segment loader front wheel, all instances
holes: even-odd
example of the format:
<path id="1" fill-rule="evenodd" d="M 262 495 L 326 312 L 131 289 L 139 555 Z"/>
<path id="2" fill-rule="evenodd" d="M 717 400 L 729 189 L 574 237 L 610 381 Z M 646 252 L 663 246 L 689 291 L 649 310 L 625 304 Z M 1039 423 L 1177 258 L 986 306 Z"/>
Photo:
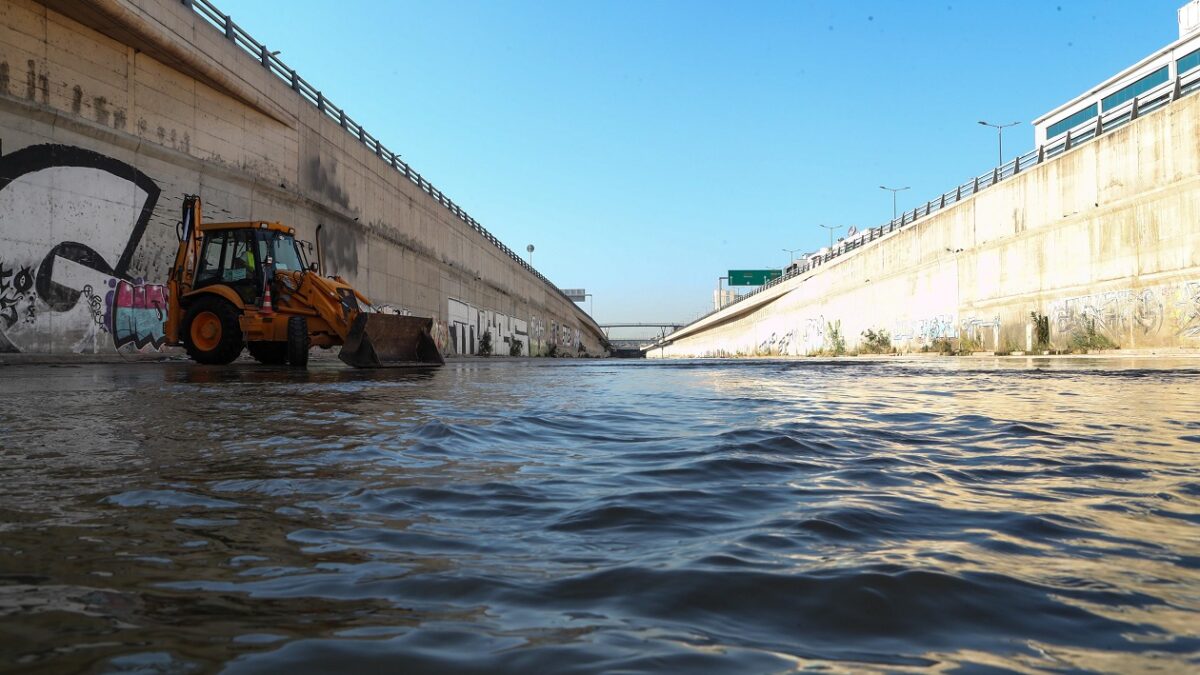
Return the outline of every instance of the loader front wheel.
<path id="1" fill-rule="evenodd" d="M 184 346 L 189 356 L 198 363 L 221 365 L 230 363 L 239 356 L 244 346 L 244 341 L 239 323 L 238 310 L 226 300 L 213 296 L 198 299 L 186 312 L 183 323 Z"/>
<path id="2" fill-rule="evenodd" d="M 301 316 L 292 316 L 288 318 L 287 331 L 287 359 L 291 366 L 299 368 L 305 368 L 308 360 L 310 343 L 306 317 Z"/>

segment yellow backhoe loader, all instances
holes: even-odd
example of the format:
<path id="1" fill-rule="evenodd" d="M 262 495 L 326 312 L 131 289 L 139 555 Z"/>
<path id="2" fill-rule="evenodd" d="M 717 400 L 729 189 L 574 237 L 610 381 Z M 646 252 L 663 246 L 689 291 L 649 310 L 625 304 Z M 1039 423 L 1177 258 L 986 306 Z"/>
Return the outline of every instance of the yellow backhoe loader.
<path id="1" fill-rule="evenodd" d="M 383 313 L 339 276 L 322 277 L 319 246 L 317 262 L 308 263 L 305 247 L 295 240 L 295 229 L 275 222 L 202 223 L 200 197 L 186 194 L 178 230 L 179 245 L 168 281 L 168 312 L 164 327 L 168 344 L 183 345 L 191 359 L 204 364 L 228 364 L 238 357 L 245 346 L 253 358 L 265 364 L 306 367 L 310 347 L 342 346 L 338 358 L 351 366 L 363 368 L 390 366 L 431 366 L 445 363 L 431 336 L 432 319 Z"/>

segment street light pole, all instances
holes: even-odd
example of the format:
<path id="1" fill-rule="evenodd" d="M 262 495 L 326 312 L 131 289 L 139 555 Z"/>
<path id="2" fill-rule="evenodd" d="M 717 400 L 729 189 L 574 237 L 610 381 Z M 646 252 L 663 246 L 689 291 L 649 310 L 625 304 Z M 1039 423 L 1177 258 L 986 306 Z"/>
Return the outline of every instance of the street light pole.
<path id="1" fill-rule="evenodd" d="M 783 248 L 782 250 L 789 253 L 790 258 L 789 261 L 789 265 L 795 261 L 794 254 L 797 251 L 803 250 L 803 247 L 800 248 L 792 249 Z"/>
<path id="2" fill-rule="evenodd" d="M 897 209 L 896 192 L 907 190 L 911 188 L 907 186 L 905 187 L 896 188 L 892 188 L 880 185 L 880 188 L 884 190 L 892 192 L 893 200 L 893 222 L 897 216 Z"/>
<path id="3" fill-rule="evenodd" d="M 995 124 L 980 120 L 978 123 L 981 125 L 996 128 L 998 133 L 999 161 L 998 166 L 1003 166 L 1003 150 L 1002 133 L 1004 128 L 1011 127 L 1020 123 L 1016 122 L 1004 124 Z"/>
<path id="4" fill-rule="evenodd" d="M 820 224 L 819 226 L 828 230 L 830 234 L 830 244 L 829 248 L 831 252 L 834 244 L 834 231 L 842 229 L 843 226 L 837 226 Z"/>
<path id="5" fill-rule="evenodd" d="M 719 276 L 718 279 L 717 295 L 715 305 L 716 305 L 715 309 L 720 310 L 724 305 L 724 299 L 722 293 L 722 280 L 727 280 L 730 278 L 727 276 Z"/>

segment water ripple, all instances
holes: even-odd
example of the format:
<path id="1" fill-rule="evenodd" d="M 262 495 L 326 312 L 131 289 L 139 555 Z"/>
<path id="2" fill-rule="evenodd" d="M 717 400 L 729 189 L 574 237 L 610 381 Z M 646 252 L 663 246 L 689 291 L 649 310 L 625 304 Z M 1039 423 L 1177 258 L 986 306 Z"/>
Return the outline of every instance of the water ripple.
<path id="1" fill-rule="evenodd" d="M 61 369 L 7 367 L 0 388 L 11 400 L 0 415 L 0 662 L 33 671 L 515 673 L 881 671 L 924 669 L 972 672 L 1195 670 L 1200 663 L 1200 434 L 1200 373 L 1188 363 L 1030 360 L 981 365 L 977 359 L 898 359 L 867 362 L 666 362 L 469 361 L 432 373 L 356 372 L 318 361 L 306 372 L 238 366 L 221 370 L 182 364 Z"/>

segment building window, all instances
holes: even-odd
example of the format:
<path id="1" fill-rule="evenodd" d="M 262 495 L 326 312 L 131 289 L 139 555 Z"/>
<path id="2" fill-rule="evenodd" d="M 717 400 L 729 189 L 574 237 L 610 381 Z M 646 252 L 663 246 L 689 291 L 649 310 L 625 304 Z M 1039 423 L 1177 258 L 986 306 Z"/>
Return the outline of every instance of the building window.
<path id="1" fill-rule="evenodd" d="M 1094 103 L 1087 107 L 1049 126 L 1047 130 L 1047 139 L 1053 138 L 1097 116 L 1097 105 Z"/>
<path id="2" fill-rule="evenodd" d="M 1147 91 L 1168 81 L 1169 77 L 1168 66 L 1163 67 L 1127 86 L 1103 98 L 1101 102 L 1102 109 L 1106 111 L 1122 104 Z"/>
<path id="3" fill-rule="evenodd" d="M 1199 66 L 1200 66 L 1200 50 L 1197 50 L 1181 58 L 1177 62 L 1177 66 L 1176 71 L 1178 75 L 1181 75 Z"/>

